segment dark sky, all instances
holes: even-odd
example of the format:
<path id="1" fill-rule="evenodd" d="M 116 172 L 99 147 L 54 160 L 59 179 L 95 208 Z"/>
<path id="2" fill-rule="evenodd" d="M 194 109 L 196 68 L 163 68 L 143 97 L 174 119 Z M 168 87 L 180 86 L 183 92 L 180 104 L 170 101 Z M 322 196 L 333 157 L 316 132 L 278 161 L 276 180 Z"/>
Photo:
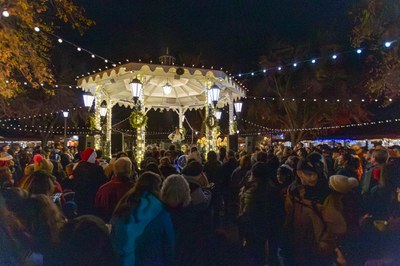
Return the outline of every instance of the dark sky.
<path id="1" fill-rule="evenodd" d="M 85 8 L 87 16 L 98 23 L 83 36 L 65 30 L 60 33 L 78 44 L 112 60 L 117 61 L 127 59 L 149 58 L 156 60 L 165 47 L 169 47 L 173 55 L 179 59 L 181 55 L 202 55 L 206 65 L 222 66 L 231 70 L 237 71 L 241 68 L 250 68 L 256 66 L 259 58 L 273 37 L 295 43 L 313 40 L 319 29 L 329 30 L 339 39 L 347 38 L 349 29 L 347 11 L 351 1 L 347 0 L 218 0 L 211 1 L 205 0 L 168 1 L 163 0 L 81 0 L 77 2 Z"/>

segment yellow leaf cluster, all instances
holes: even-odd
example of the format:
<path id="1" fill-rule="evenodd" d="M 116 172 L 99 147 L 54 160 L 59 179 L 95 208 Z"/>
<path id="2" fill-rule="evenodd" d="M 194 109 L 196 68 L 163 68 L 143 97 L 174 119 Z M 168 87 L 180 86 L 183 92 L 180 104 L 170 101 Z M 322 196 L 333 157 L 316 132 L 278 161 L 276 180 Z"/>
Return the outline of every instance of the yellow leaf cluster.
<path id="1" fill-rule="evenodd" d="M 11 97 L 22 91 L 22 83 L 28 82 L 30 87 L 39 88 L 41 83 L 50 84 L 54 84 L 54 77 L 50 62 L 51 62 L 50 51 L 53 45 L 54 39 L 47 33 L 53 33 L 56 29 L 55 20 L 60 19 L 64 22 L 70 24 L 82 33 L 88 27 L 94 24 L 94 22 L 86 18 L 82 9 L 77 6 L 70 0 L 2 0 L 0 3 L 0 10 L 7 9 L 10 15 L 9 17 L 0 17 L 0 95 L 6 97 Z M 38 26 L 41 30 L 37 32 L 33 29 Z"/>

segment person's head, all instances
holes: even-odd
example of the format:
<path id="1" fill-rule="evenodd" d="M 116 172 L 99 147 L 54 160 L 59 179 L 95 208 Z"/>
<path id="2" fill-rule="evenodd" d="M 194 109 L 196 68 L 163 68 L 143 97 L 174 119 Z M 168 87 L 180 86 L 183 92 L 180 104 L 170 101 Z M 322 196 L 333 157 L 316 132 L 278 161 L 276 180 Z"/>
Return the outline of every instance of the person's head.
<path id="1" fill-rule="evenodd" d="M 176 174 L 167 177 L 162 186 L 161 191 L 160 197 L 164 203 L 168 206 L 172 208 L 186 207 L 190 202 L 191 199 L 190 194 L 190 189 L 189 184 L 183 176 Z"/>
<path id="2" fill-rule="evenodd" d="M 261 162 L 257 162 L 252 166 L 251 171 L 251 178 L 258 181 L 263 182 L 267 181 L 267 177 L 269 172 L 270 172 L 266 163 Z"/>
<path id="3" fill-rule="evenodd" d="M 371 163 L 376 164 L 382 164 L 387 162 L 388 158 L 388 152 L 386 150 L 382 149 L 375 149 L 372 154 L 371 159 Z"/>
<path id="4" fill-rule="evenodd" d="M 353 177 L 348 177 L 341 175 L 334 175 L 329 177 L 329 186 L 335 191 L 342 194 L 346 194 L 352 191 L 352 189 L 356 188 L 357 187 L 359 183 L 357 179 Z"/>
<path id="5" fill-rule="evenodd" d="M 195 160 L 191 160 L 193 161 L 188 162 L 186 166 L 183 168 L 182 173 L 183 175 L 188 176 L 195 177 L 200 176 L 203 171 L 203 167 L 202 164 Z"/>
<path id="6" fill-rule="evenodd" d="M 82 161 L 94 164 L 96 160 L 97 156 L 96 152 L 91 148 L 89 147 L 82 152 L 80 156 Z"/>
<path id="7" fill-rule="evenodd" d="M 31 243 L 29 243 L 32 251 L 48 254 L 60 240 L 59 235 L 61 229 L 65 223 L 65 219 L 58 207 L 54 204 L 48 196 L 42 195 L 35 195 L 23 201 L 24 210 L 19 212 L 18 215 L 23 225 L 27 228 L 27 232 L 31 237 Z"/>
<path id="8" fill-rule="evenodd" d="M 256 158 L 257 162 L 267 162 L 268 160 L 268 153 L 262 151 L 258 151 L 260 152 L 257 152 Z"/>
<path id="9" fill-rule="evenodd" d="M 160 160 L 160 166 L 167 166 L 171 165 L 171 162 L 169 157 L 162 157 Z"/>
<path id="10" fill-rule="evenodd" d="M 11 187 L 13 187 L 14 183 L 14 180 L 11 171 L 9 167 L 0 167 L 0 188 Z"/>
<path id="11" fill-rule="evenodd" d="M 227 158 L 230 159 L 234 159 L 235 157 L 235 152 L 233 150 L 229 150 L 227 154 Z"/>
<path id="12" fill-rule="evenodd" d="M 217 159 L 217 155 L 215 151 L 209 151 L 207 154 L 207 161 L 211 162 L 215 162 L 219 159 Z"/>
<path id="13" fill-rule="evenodd" d="M 55 184 L 53 178 L 46 172 L 42 170 L 33 173 L 30 178 L 31 178 L 28 188 L 28 192 L 32 195 L 36 195 L 41 194 L 49 196 L 53 194 L 55 188 Z"/>
<path id="14" fill-rule="evenodd" d="M 277 179 L 278 183 L 284 185 L 289 185 L 293 180 L 294 182 L 294 177 L 293 168 L 290 166 L 286 164 L 282 164 L 277 170 Z"/>
<path id="15" fill-rule="evenodd" d="M 118 159 L 122 157 L 128 157 L 128 154 L 125 152 L 121 151 L 116 154 L 116 159 Z"/>
<path id="16" fill-rule="evenodd" d="M 153 162 L 151 162 L 147 164 L 145 168 L 145 171 L 148 171 L 156 174 L 160 176 L 162 176 L 161 172 L 157 164 Z"/>
<path id="17" fill-rule="evenodd" d="M 131 160 L 127 157 L 121 157 L 114 162 L 113 167 L 113 171 L 115 175 L 116 176 L 120 178 L 125 180 L 129 180 L 131 178 L 132 174 L 132 164 Z"/>
<path id="18" fill-rule="evenodd" d="M 65 170 L 68 176 L 71 176 L 73 172 L 73 169 L 75 164 L 73 163 L 71 163 L 67 165 L 66 166 Z"/>
<path id="19" fill-rule="evenodd" d="M 390 147 L 389 147 L 388 151 L 391 158 L 400 158 L 400 147 L 399 145 L 395 145 Z"/>
<path id="20" fill-rule="evenodd" d="M 319 174 L 317 173 L 321 172 L 317 169 L 319 166 L 313 164 L 309 159 L 305 158 L 301 158 L 297 166 L 297 175 L 298 175 L 300 179 L 302 184 L 308 186 L 315 186 L 317 183 L 319 178 Z"/>
<path id="21" fill-rule="evenodd" d="M 113 265 L 115 262 L 115 257 L 110 237 L 109 236 L 109 230 L 105 223 L 98 217 L 91 215 L 83 215 L 70 221 L 65 225 L 60 234 L 62 239 L 61 246 L 62 253 L 61 254 L 60 264 L 67 266 L 80 265 Z"/>
<path id="22" fill-rule="evenodd" d="M 35 172 L 41 170 L 45 171 L 49 173 L 52 173 L 53 169 L 53 166 L 51 162 L 43 157 L 42 155 L 38 154 L 37 154 L 33 157 L 34 165 L 34 170 Z"/>
<path id="23" fill-rule="evenodd" d="M 225 159 L 226 155 L 227 155 L 227 151 L 225 147 L 220 147 L 219 150 L 219 160 L 223 161 L 221 160 Z"/>
<path id="24" fill-rule="evenodd" d="M 114 215 L 121 217 L 125 217 L 129 222 L 129 213 L 132 207 L 137 207 L 143 194 L 147 192 L 157 197 L 159 196 L 160 188 L 162 181 L 161 177 L 157 174 L 149 171 L 145 171 L 140 175 L 133 188 L 132 188 L 122 197 L 114 211 Z"/>
<path id="25" fill-rule="evenodd" d="M 239 165 L 242 169 L 250 168 L 251 166 L 251 159 L 250 155 L 245 155 L 240 158 Z"/>

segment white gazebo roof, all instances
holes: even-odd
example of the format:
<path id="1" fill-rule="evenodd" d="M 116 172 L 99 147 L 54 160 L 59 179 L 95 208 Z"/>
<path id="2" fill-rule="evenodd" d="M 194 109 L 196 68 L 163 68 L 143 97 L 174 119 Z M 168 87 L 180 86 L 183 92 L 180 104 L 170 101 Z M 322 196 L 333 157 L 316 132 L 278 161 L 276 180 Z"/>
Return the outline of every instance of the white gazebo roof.
<path id="1" fill-rule="evenodd" d="M 133 107 L 132 95 L 129 86 L 129 82 L 136 77 L 143 82 L 143 104 L 146 109 L 170 109 L 175 110 L 181 108 L 190 110 L 204 108 L 206 105 L 206 92 L 214 83 L 221 88 L 220 97 L 218 103 L 219 108 L 225 106 L 228 102 L 241 98 L 245 96 L 245 92 L 241 85 L 231 78 L 223 71 L 217 70 L 198 68 L 193 68 L 181 66 L 138 63 L 128 63 L 123 65 L 102 71 L 82 78 L 78 80 L 78 84 L 85 92 L 90 92 L 94 95 L 100 93 L 102 98 L 110 100 L 122 106 Z M 171 94 L 165 94 L 163 88 L 167 82 L 171 85 L 172 89 Z"/>

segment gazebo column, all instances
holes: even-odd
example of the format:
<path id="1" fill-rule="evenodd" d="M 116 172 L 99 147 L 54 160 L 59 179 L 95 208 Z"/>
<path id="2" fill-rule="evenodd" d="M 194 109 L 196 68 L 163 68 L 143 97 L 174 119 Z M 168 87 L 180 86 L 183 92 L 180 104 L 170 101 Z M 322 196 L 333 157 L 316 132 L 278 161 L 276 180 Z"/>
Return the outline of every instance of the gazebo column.
<path id="1" fill-rule="evenodd" d="M 233 135 L 236 134 L 234 126 L 235 121 L 234 120 L 234 105 L 232 97 L 230 97 L 229 98 L 228 106 L 229 108 L 229 135 Z M 231 96 L 231 92 L 230 95 Z"/>
<path id="2" fill-rule="evenodd" d="M 104 155 L 109 158 L 111 158 L 111 145 L 112 127 L 112 109 L 114 104 L 112 100 L 108 99 L 107 101 L 107 105 L 106 124 L 106 140 L 104 150 Z"/>
<path id="3" fill-rule="evenodd" d="M 100 93 L 100 88 L 98 85 L 96 88 L 95 99 L 94 120 L 95 124 L 94 122 L 95 129 L 98 131 L 101 131 L 101 123 L 100 108 L 102 100 L 102 97 Z M 94 149 L 96 150 L 100 150 L 101 148 L 101 135 L 99 134 L 95 134 L 94 137 Z"/>
<path id="4" fill-rule="evenodd" d="M 212 150 L 211 144 L 212 140 L 212 131 L 206 124 L 205 127 L 206 144 L 205 147 L 206 157 L 208 153 L 208 152 Z M 210 113 L 210 109 L 208 105 L 206 105 L 205 112 L 205 118 L 207 119 Z"/>
<path id="5" fill-rule="evenodd" d="M 146 125 L 141 126 L 143 127 L 137 128 L 136 133 L 136 147 L 135 152 L 136 150 L 135 158 L 139 165 L 143 160 L 146 147 L 145 140 L 146 129 Z M 141 103 L 141 105 L 140 109 L 143 114 L 146 115 L 147 111 L 145 109 L 143 105 L 143 103 Z"/>

